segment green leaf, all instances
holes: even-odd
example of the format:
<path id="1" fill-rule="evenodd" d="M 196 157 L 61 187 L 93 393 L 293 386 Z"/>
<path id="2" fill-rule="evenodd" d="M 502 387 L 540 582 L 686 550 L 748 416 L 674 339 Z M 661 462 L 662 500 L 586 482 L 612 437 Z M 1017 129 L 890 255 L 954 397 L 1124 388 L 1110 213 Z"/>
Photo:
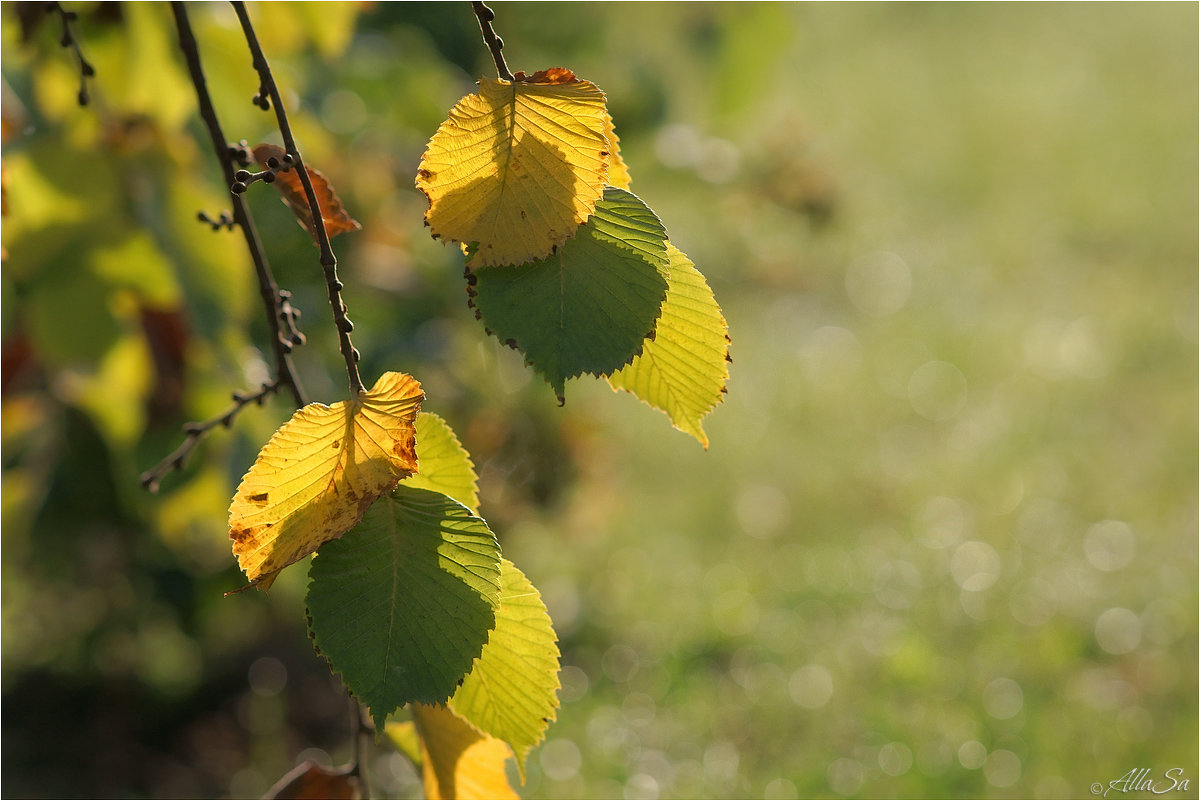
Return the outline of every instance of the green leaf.
<path id="1" fill-rule="evenodd" d="M 422 412 L 416 418 L 416 451 L 419 468 L 417 473 L 401 482 L 403 486 L 427 489 L 447 495 L 465 505 L 474 512 L 478 514 L 478 478 L 470 457 L 448 424 L 439 415 Z"/>
<path id="2" fill-rule="evenodd" d="M 487 524 L 455 500 L 428 490 L 401 486 L 372 505 L 358 526 L 341 539 L 326 544 L 312 562 L 307 598 L 311 634 L 318 650 L 328 659 L 353 694 L 370 707 L 377 731 L 383 731 L 385 717 L 407 702 L 445 703 L 479 655 L 494 624 L 500 589 L 500 548 Z"/>
<path id="3" fill-rule="evenodd" d="M 538 592 L 523 573 L 506 559 L 502 559 L 500 607 L 496 614 L 496 626 L 474 667 L 448 705 L 453 711 L 480 731 L 504 741 L 512 748 L 523 782 L 525 759 L 530 749 L 541 741 L 559 706 L 556 692 L 560 686 L 558 677 L 560 653 L 550 617 Z"/>
<path id="4" fill-rule="evenodd" d="M 608 378 L 614 389 L 625 389 L 651 406 L 666 412 L 675 428 L 693 436 L 707 449 L 708 441 L 700 422 L 722 399 L 729 373 L 727 324 L 704 277 L 684 254 L 668 241 L 670 261 L 670 281 L 654 340 L 646 343 L 641 354 L 628 366 Z"/>
<path id="5" fill-rule="evenodd" d="M 501 341 L 522 350 L 528 363 L 543 375 L 562 401 L 565 380 L 586 373 L 606 375 L 629 363 L 640 352 L 644 340 L 653 332 L 667 289 L 668 262 L 665 230 L 658 218 L 639 198 L 623 190 L 607 187 L 594 215 L 552 255 L 544 259 L 515 267 L 478 269 L 467 278 L 473 302 L 487 328 Z"/>

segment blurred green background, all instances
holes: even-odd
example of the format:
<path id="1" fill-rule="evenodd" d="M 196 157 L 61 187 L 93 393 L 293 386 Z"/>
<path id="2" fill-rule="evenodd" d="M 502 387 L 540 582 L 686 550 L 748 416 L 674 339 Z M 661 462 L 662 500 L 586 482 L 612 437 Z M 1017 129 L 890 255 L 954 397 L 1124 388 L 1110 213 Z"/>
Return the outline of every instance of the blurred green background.
<path id="1" fill-rule="evenodd" d="M 413 177 L 425 143 L 453 104 L 493 69 L 468 4 L 277 4 L 250 6 L 307 160 L 324 171 L 365 230 L 334 240 L 367 384 L 385 369 L 412 372 L 473 455 L 482 477 L 482 510 L 511 557 L 542 591 L 560 635 L 563 662 L 560 718 L 530 761 L 525 797 L 1079 797 L 1140 767 L 1158 779 L 1175 767 L 1197 793 L 1197 8 L 1196 4 L 495 4 L 511 70 L 567 66 L 606 91 L 634 186 L 713 285 L 734 339 L 728 398 L 706 421 L 710 450 L 670 428 L 664 416 L 592 380 L 569 382 L 564 409 L 516 354 L 487 337 L 466 305 L 460 255 L 428 238 Z M 304 634 L 304 566 L 285 571 L 270 594 L 222 595 L 244 583 L 230 553 L 224 516 L 237 480 L 291 408 L 279 397 L 208 437 L 156 496 L 139 488 L 138 476 L 177 445 L 181 423 L 221 413 L 232 390 L 257 387 L 271 370 L 252 272 L 239 236 L 196 222 L 227 207 L 165 4 L 75 4 L 82 50 L 96 68 L 90 107 L 77 107 L 78 66 L 43 4 L 2 4 L 4 98 L 2 783 L 6 797 L 258 796 L 299 759 L 346 760 L 350 727 L 347 700 Z M 292 291 L 309 343 L 295 355 L 311 399 L 334 403 L 347 392 L 314 247 L 271 191 L 249 193 L 279 283 Z M 249 103 L 258 83 L 228 6 L 190 6 L 215 102 L 228 138 L 278 141 L 271 119 Z M 419 794 L 417 774 L 383 747 L 369 762 L 377 795 Z"/>

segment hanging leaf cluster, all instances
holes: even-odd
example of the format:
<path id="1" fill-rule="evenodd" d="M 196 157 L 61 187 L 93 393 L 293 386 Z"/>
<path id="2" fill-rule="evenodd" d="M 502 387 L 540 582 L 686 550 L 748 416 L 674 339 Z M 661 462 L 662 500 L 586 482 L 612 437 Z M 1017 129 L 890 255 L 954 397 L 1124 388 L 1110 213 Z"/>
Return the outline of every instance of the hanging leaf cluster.
<path id="1" fill-rule="evenodd" d="M 274 434 L 240 484 L 229 513 L 234 552 L 251 583 L 265 590 L 283 568 L 320 550 L 310 567 L 307 597 L 310 632 L 316 647 L 356 697 L 368 707 L 377 731 L 395 739 L 395 728 L 408 726 L 418 745 L 413 755 L 423 764 L 430 797 L 515 797 L 505 778 L 505 761 L 513 756 L 523 777 L 527 752 L 542 739 L 557 710 L 559 651 L 550 618 L 537 590 L 513 563 L 503 558 L 496 537 L 478 513 L 478 479 L 469 456 L 444 419 L 418 410 L 424 396 L 413 377 L 389 372 L 356 399 L 332 405 L 308 404 Z M 412 720 L 388 724 L 388 718 L 408 704 Z M 477 784 L 478 796 L 460 794 Z"/>
<path id="2" fill-rule="evenodd" d="M 513 563 L 503 558 L 497 538 L 479 513 L 478 479 L 472 461 L 444 419 L 420 409 L 426 395 L 412 375 L 389 371 L 362 392 L 338 281 L 327 278 L 351 378 L 352 398 L 332 405 L 307 404 L 275 432 L 242 479 L 228 511 L 232 550 L 250 585 L 267 590 L 284 568 L 312 556 L 306 599 L 312 641 L 353 695 L 368 708 L 376 730 L 418 763 L 430 798 L 515 798 L 504 765 L 511 756 L 523 781 L 526 760 L 556 716 L 560 652 L 550 618 L 537 590 Z M 418 170 L 417 185 L 430 201 L 425 220 L 435 238 L 458 243 L 465 254 L 469 301 L 489 332 L 521 352 L 562 401 L 567 380 L 591 374 L 665 412 L 673 425 L 708 446 L 701 420 L 721 401 L 728 375 L 728 328 L 704 276 L 672 242 L 659 217 L 633 192 L 603 91 L 564 68 L 479 82 L 479 92 L 462 99 L 433 136 Z M 324 176 L 275 145 L 259 145 L 252 154 L 265 171 L 245 179 L 273 181 L 300 223 L 324 249 L 333 235 L 359 229 Z M 302 784 L 327 780 L 319 771 L 284 778 Z"/>
<path id="3" fill-rule="evenodd" d="M 629 191 L 631 182 L 602 90 L 562 67 L 507 79 L 480 79 L 479 91 L 461 99 L 432 138 L 418 168 L 416 184 L 430 202 L 424 219 L 434 238 L 460 243 L 467 257 L 466 286 L 471 304 L 489 332 L 520 352 L 563 402 L 566 381 L 587 374 L 603 378 L 667 414 L 673 425 L 708 446 L 701 421 L 722 399 L 728 377 L 728 328 L 706 280 L 687 257 L 672 244 L 663 223 L 641 199 Z"/>

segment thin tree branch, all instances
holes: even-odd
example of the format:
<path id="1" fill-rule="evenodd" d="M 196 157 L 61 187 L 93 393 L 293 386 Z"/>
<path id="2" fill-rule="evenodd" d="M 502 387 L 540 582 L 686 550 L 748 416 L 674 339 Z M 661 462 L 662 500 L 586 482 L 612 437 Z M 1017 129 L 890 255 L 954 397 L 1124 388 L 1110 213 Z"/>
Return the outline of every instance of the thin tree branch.
<path id="1" fill-rule="evenodd" d="M 77 19 L 77 12 L 65 10 L 59 2 L 51 2 L 46 5 L 46 13 L 58 13 L 62 26 L 62 33 L 60 39 L 60 45 L 64 48 L 73 48 L 80 66 L 80 87 L 77 97 L 80 106 L 86 106 L 90 100 L 87 90 L 87 78 L 94 77 L 95 73 L 94 67 L 84 57 L 78 40 L 72 31 L 71 23 Z"/>
<path id="2" fill-rule="evenodd" d="M 276 380 L 262 385 L 259 391 L 248 395 L 236 392 L 233 395 L 233 405 L 220 415 L 203 422 L 190 422 L 184 425 L 185 439 L 174 451 L 153 468 L 143 473 L 139 480 L 142 486 L 152 492 L 157 492 L 162 479 L 169 471 L 181 469 L 187 457 L 202 438 L 218 425 L 229 427 L 236 416 L 244 407 L 252 403 L 261 404 L 266 397 L 276 392 L 280 387 L 280 380 Z"/>
<path id="3" fill-rule="evenodd" d="M 491 24 L 495 17 L 494 11 L 478 0 L 473 0 L 472 7 L 480 26 L 484 41 L 492 56 L 499 78 L 510 81 L 515 79 L 506 64 L 502 52 L 504 44 L 502 39 L 496 34 Z"/>
<path id="4" fill-rule="evenodd" d="M 276 364 L 276 371 L 280 384 L 289 388 L 298 407 L 305 405 L 304 394 L 293 365 L 290 353 L 294 346 L 304 342 L 304 338 L 295 327 L 294 319 L 296 314 L 288 301 L 290 295 L 280 290 L 274 279 L 262 244 L 245 200 L 240 194 L 231 192 L 234 223 L 241 229 L 256 270 L 261 298 L 267 315 Z M 209 94 L 200 59 L 198 48 L 183 1 L 171 3 L 183 51 L 197 96 L 200 113 L 209 133 L 215 153 L 223 171 L 226 186 L 231 187 L 235 183 L 234 150 L 226 141 Z M 281 331 L 281 322 L 289 327 L 286 337 Z"/>
<path id="5" fill-rule="evenodd" d="M 346 306 L 341 297 L 342 284 L 337 275 L 337 260 L 332 250 L 315 190 L 294 139 L 282 100 L 268 63 L 259 43 L 244 2 L 231 2 L 242 27 L 260 82 L 259 94 L 255 98 L 256 105 L 265 110 L 273 105 L 284 147 L 303 186 L 311 212 L 329 299 L 339 337 L 339 345 L 346 367 L 352 399 L 364 391 L 358 368 L 359 353 L 353 346 L 350 337 L 353 325 L 348 316 Z"/>
<path id="6" fill-rule="evenodd" d="M 185 439 L 173 452 L 141 476 L 141 484 L 148 490 L 156 493 L 163 477 L 170 471 L 181 469 L 188 455 L 205 435 L 219 424 L 228 427 L 236 415 L 250 402 L 261 404 L 266 397 L 284 388 L 289 389 L 297 406 L 305 406 L 306 400 L 290 356 L 293 346 L 305 342 L 295 323 L 299 312 L 291 307 L 288 292 L 279 289 L 273 277 L 248 207 L 240 195 L 231 191 L 233 210 L 232 218 L 224 212 L 216 222 L 202 212 L 197 217 L 215 228 L 237 225 L 242 231 L 255 268 L 262 300 L 268 321 L 276 362 L 275 378 L 253 394 L 233 393 L 234 405 L 221 415 L 204 422 L 190 422 L 184 425 Z M 172 9 L 181 45 L 197 96 L 199 111 L 209 133 L 215 153 L 224 173 L 226 187 L 234 184 L 234 159 L 243 148 L 227 144 L 208 91 L 197 44 L 183 2 L 172 2 Z M 280 329 L 286 325 L 286 334 Z"/>

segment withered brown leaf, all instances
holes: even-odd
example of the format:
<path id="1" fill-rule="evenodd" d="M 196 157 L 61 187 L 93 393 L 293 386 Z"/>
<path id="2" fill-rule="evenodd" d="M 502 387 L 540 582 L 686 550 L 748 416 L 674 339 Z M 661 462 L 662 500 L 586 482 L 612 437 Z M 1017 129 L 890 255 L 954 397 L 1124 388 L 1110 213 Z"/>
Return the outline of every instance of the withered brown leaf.
<path id="1" fill-rule="evenodd" d="M 361 230 L 361 224 L 350 216 L 343 206 L 331 184 L 320 171 L 311 167 L 306 167 L 311 182 L 315 191 L 327 234 L 330 239 L 338 234 L 349 231 Z M 313 238 L 314 242 L 318 242 L 316 228 L 304 188 L 298 172 L 294 169 L 277 171 L 274 183 L 281 195 L 282 200 L 292 211 L 301 226 L 307 230 Z M 281 164 L 286 151 L 281 147 L 270 144 L 261 144 L 253 147 L 253 154 L 257 162 L 265 169 L 270 159 L 275 158 Z"/>

